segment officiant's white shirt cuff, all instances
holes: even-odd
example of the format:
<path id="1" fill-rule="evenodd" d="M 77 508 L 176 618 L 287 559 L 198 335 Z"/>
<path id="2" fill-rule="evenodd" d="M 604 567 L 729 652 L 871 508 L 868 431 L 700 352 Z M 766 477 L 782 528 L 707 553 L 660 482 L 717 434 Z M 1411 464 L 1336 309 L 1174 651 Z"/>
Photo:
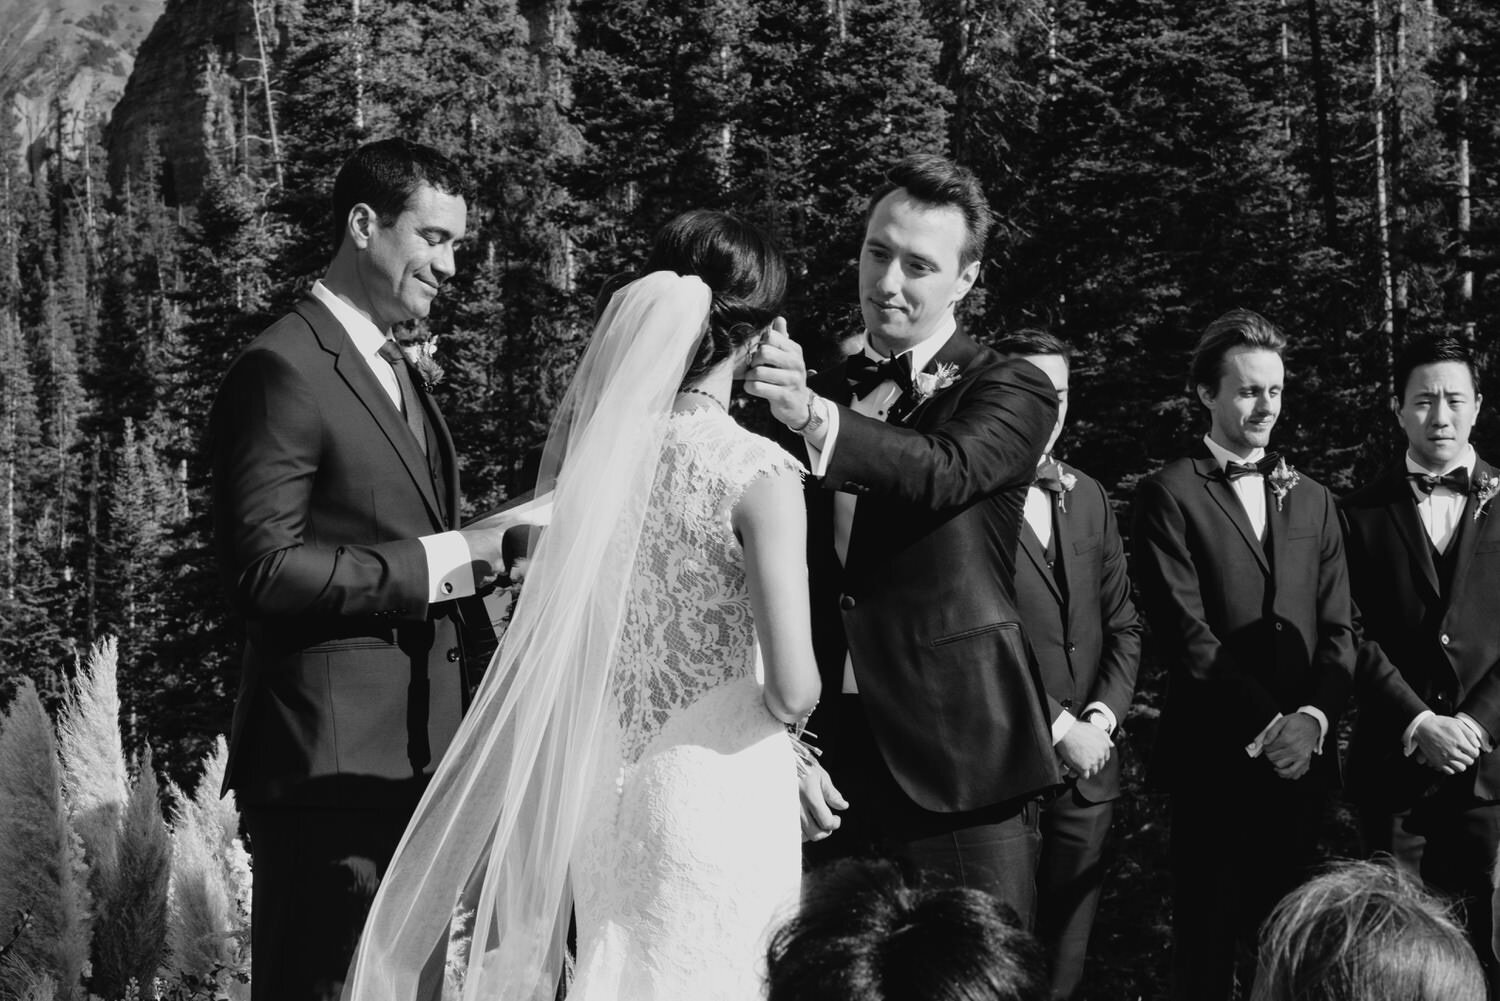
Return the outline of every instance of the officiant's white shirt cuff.
<path id="1" fill-rule="evenodd" d="M 839 419 L 840 408 L 828 401 L 824 409 L 827 415 L 827 428 L 821 449 L 813 447 L 810 443 L 806 444 L 810 474 L 815 477 L 824 477 L 833 453 L 840 424 Z"/>
<path id="2" fill-rule="evenodd" d="M 1051 725 L 1051 737 L 1054 747 L 1077 721 L 1076 717 L 1066 710 L 1062 710 L 1056 720 Z"/>
<path id="3" fill-rule="evenodd" d="M 1427 709 L 1419 713 L 1411 722 L 1403 733 L 1403 752 L 1405 756 L 1410 756 L 1416 751 L 1415 735 L 1418 728 L 1427 719 L 1436 715 L 1433 710 Z"/>
<path id="4" fill-rule="evenodd" d="M 429 588 L 428 600 L 430 604 L 474 595 L 475 589 L 472 556 L 468 545 L 461 532 L 451 531 L 418 538 L 426 554 Z"/>

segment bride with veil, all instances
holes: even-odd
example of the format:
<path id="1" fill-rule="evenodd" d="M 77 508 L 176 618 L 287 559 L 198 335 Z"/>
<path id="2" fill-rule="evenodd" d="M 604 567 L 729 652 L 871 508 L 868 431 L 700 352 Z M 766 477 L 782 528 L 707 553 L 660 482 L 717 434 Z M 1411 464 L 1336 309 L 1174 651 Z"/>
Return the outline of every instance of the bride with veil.
<path id="1" fill-rule="evenodd" d="M 800 466 L 776 445 L 739 427 L 726 412 L 730 391 L 785 292 L 785 265 L 761 233 L 725 214 L 698 211 L 676 218 L 660 233 L 645 274 L 610 297 L 551 431 L 538 490 L 553 490 L 552 523 L 542 535 L 507 634 L 380 887 L 346 983 L 345 999 L 406 1001 L 429 996 L 453 928 L 468 929 L 459 996 L 467 1001 L 552 1001 L 565 974 L 569 920 L 576 912 L 578 953 L 568 999 L 745 1000 L 762 997 L 761 960 L 771 925 L 795 908 L 800 875 L 798 759 L 790 727 L 810 714 L 820 689 L 810 641 Z"/>

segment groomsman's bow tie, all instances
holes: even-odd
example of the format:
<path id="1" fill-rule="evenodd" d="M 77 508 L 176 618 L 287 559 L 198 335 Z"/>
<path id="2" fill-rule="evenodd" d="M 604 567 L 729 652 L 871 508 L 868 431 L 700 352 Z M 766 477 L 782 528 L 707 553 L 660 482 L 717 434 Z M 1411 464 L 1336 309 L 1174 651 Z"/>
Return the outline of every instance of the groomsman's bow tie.
<path id="1" fill-rule="evenodd" d="M 1038 466 L 1036 474 L 1032 485 L 1040 489 L 1056 494 L 1064 493 L 1065 488 L 1061 479 L 1061 469 L 1056 461 L 1049 461 Z"/>
<path id="2" fill-rule="evenodd" d="M 903 392 L 910 392 L 912 388 L 911 356 L 909 352 L 897 356 L 876 361 L 862 351 L 847 359 L 846 374 L 857 399 L 865 397 L 868 393 L 887 380 L 895 382 Z"/>
<path id="3" fill-rule="evenodd" d="M 1408 472 L 1407 477 L 1423 494 L 1431 494 L 1437 487 L 1445 487 L 1458 494 L 1466 494 L 1469 490 L 1470 481 L 1468 468 L 1461 467 L 1446 474 L 1436 475 L 1419 472 Z"/>
<path id="4" fill-rule="evenodd" d="M 1250 475 L 1267 476 L 1275 469 L 1280 459 L 1279 453 L 1272 452 L 1267 454 L 1261 459 L 1253 463 L 1242 463 L 1228 460 L 1224 467 L 1224 477 L 1231 482 L 1242 476 Z"/>

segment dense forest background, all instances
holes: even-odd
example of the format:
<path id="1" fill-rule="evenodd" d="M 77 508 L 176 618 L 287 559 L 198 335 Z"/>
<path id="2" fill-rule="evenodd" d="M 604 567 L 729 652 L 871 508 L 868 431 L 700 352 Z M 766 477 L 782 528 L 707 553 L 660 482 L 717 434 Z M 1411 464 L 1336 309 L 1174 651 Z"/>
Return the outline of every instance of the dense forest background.
<path id="1" fill-rule="evenodd" d="M 793 264 L 790 327 L 816 358 L 859 329 L 853 281 L 863 202 L 888 162 L 910 151 L 943 151 L 978 171 L 1001 221 L 963 322 L 982 341 L 1019 326 L 1049 326 L 1075 345 L 1073 417 L 1058 452 L 1111 487 L 1127 526 L 1132 484 L 1202 431 L 1182 387 L 1187 350 L 1205 323 L 1231 305 L 1262 310 L 1291 336 L 1287 398 L 1277 441 L 1297 466 L 1341 491 L 1369 477 L 1395 450 L 1387 361 L 1406 337 L 1437 329 L 1468 337 L 1493 361 L 1500 318 L 1500 11 L 1484 0 L 229 0 L 169 0 L 118 106 L 55 107 L 56 141 L 22 142 L 13 119 L 0 122 L 0 706 L 23 674 L 54 704 L 80 650 L 106 633 L 120 636 L 120 689 L 135 747 L 150 743 L 168 772 L 195 762 L 229 723 L 238 631 L 223 602 L 207 545 L 205 411 L 229 359 L 319 275 L 329 253 L 326 199 L 337 164 L 357 143 L 397 132 L 434 144 L 460 160 L 479 182 L 456 280 L 416 338 L 433 338 L 446 377 L 437 390 L 460 447 L 470 514 L 513 495 L 583 342 L 601 279 L 637 264 L 661 222 L 689 206 L 728 208 L 771 230 Z M 1124 806 L 1119 880 L 1150 908 L 1105 922 L 1097 997 L 1149 996 L 1160 965 L 1160 813 L 1145 800 Z M 1135 727 L 1137 749 L 1148 742 L 1157 679 L 1148 672 Z M 168 62 L 189 85 L 141 94 Z M 1498 440 L 1481 419 L 1481 447 Z"/>

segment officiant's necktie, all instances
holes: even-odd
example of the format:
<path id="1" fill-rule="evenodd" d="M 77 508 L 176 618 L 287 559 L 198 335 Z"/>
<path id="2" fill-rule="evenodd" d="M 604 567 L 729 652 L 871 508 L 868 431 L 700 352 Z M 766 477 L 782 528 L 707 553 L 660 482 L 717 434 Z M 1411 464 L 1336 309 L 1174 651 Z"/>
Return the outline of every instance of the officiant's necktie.
<path id="1" fill-rule="evenodd" d="M 877 361 L 863 351 L 849 358 L 846 364 L 846 373 L 856 399 L 861 399 L 885 381 L 893 381 L 904 393 L 912 390 L 911 352 Z"/>
<path id="2" fill-rule="evenodd" d="M 1232 481 L 1242 476 L 1253 475 L 1268 476 L 1276 467 L 1280 460 L 1280 454 L 1273 452 L 1267 454 L 1261 459 L 1253 463 L 1227 462 L 1224 467 L 1224 474 L 1227 480 Z"/>
<path id="3" fill-rule="evenodd" d="M 1418 472 L 1408 472 L 1407 477 L 1423 494 L 1431 494 L 1437 487 L 1444 487 L 1458 494 L 1468 494 L 1470 483 L 1469 470 L 1465 467 L 1461 467 L 1446 474 L 1436 475 Z"/>
<path id="4" fill-rule="evenodd" d="M 425 423 L 420 400 L 417 395 L 409 371 L 404 352 L 394 340 L 387 339 L 377 353 L 392 366 L 401 393 L 402 401 L 401 409 L 411 432 L 415 438 L 424 456 L 428 453 Z"/>

